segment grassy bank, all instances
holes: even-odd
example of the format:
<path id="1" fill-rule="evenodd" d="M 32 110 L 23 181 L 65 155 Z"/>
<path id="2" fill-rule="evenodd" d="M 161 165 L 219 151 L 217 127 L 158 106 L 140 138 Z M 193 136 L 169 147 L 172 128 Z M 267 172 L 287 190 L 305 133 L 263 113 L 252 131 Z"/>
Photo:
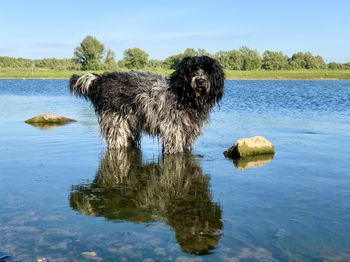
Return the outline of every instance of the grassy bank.
<path id="1" fill-rule="evenodd" d="M 229 79 L 269 79 L 273 80 L 284 79 L 298 79 L 302 80 L 313 79 L 350 79 L 350 70 L 284 70 L 268 71 L 264 70 L 252 71 L 236 71 L 226 70 L 226 78 Z"/>
<path id="2" fill-rule="evenodd" d="M 350 70 L 294 70 L 272 71 L 259 70 L 257 71 L 238 71 L 226 70 L 226 79 L 245 79 L 249 80 L 258 79 L 272 79 L 270 80 L 279 79 L 350 79 Z M 0 69 L 0 78 L 19 78 L 17 79 L 25 78 L 53 78 L 64 79 L 68 78 L 73 74 L 82 74 L 87 72 L 79 71 L 72 71 L 56 70 L 40 69 L 28 70 L 24 69 L 20 70 L 14 69 Z M 173 70 L 159 69 L 155 69 L 153 68 L 148 70 L 158 74 L 166 75 L 170 74 Z M 104 71 L 99 71 L 95 73 L 101 73 Z"/>

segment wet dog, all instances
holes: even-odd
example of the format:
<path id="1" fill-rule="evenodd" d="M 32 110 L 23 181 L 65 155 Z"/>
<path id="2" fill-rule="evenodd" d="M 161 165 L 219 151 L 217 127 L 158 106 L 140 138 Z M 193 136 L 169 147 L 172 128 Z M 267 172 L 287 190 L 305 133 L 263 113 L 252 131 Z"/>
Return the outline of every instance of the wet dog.
<path id="1" fill-rule="evenodd" d="M 153 136 L 160 137 L 165 155 L 186 152 L 200 134 L 204 124 L 208 121 L 210 112 L 214 105 L 221 100 L 224 88 L 224 73 L 220 64 L 214 59 L 207 56 L 198 56 L 194 57 L 186 57 L 177 65 L 175 70 L 169 78 L 146 72 L 118 72 L 99 74 L 73 75 L 70 80 L 70 90 L 72 94 L 86 98 L 92 102 L 100 125 L 101 132 L 109 149 L 118 149 L 139 145 L 141 132 L 145 132 Z"/>

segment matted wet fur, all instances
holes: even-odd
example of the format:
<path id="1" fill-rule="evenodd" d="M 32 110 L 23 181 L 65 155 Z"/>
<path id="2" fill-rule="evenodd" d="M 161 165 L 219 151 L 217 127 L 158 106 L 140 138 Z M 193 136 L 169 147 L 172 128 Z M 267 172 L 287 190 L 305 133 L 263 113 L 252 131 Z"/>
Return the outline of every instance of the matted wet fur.
<path id="1" fill-rule="evenodd" d="M 139 145 L 140 134 L 144 131 L 151 135 L 160 137 L 164 153 L 169 154 L 186 152 L 201 133 L 203 125 L 208 121 L 210 112 L 214 105 L 220 101 L 223 95 L 224 79 L 224 73 L 221 66 L 215 59 L 205 56 L 197 56 L 195 57 L 186 57 L 177 65 L 176 69 L 169 78 L 147 72 L 120 72 L 106 73 L 102 75 L 88 74 L 81 76 L 73 75 L 70 80 L 70 90 L 72 94 L 86 98 L 92 102 L 99 121 L 101 132 L 109 149 L 116 149 Z"/>

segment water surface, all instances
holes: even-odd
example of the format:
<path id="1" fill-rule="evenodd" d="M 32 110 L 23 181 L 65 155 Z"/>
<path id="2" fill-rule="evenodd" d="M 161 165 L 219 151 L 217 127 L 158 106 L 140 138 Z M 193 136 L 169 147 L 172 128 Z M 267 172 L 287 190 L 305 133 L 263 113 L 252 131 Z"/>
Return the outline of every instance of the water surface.
<path id="1" fill-rule="evenodd" d="M 34 261 L 41 258 L 50 261 L 120 261 L 244 261 L 350 261 L 350 255 L 350 163 L 350 81 L 225 81 L 225 97 L 220 106 L 214 109 L 211 120 L 196 143 L 192 153 L 179 156 L 163 157 L 157 140 L 144 136 L 141 148 L 127 151 L 107 151 L 100 137 L 95 114 L 87 101 L 69 96 L 66 80 L 0 80 L 0 204 L 0 257 L 8 255 L 7 261 Z M 276 153 L 273 158 L 234 162 L 224 158 L 222 152 L 239 138 L 260 135 L 274 142 Z M 57 127 L 38 128 L 25 124 L 24 120 L 41 113 L 51 113 L 77 119 L 79 122 Z"/>

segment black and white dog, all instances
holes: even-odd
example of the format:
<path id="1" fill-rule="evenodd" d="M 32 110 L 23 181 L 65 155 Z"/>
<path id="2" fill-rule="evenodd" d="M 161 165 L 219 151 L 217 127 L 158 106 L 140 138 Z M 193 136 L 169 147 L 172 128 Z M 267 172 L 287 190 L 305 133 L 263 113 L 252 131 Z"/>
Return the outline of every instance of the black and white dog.
<path id="1" fill-rule="evenodd" d="M 207 56 L 198 56 L 194 57 L 186 57 L 177 65 L 176 69 L 169 78 L 146 72 L 122 72 L 106 73 L 102 75 L 88 74 L 81 76 L 73 75 L 70 80 L 70 90 L 72 94 L 91 100 L 98 118 L 102 134 L 109 148 L 121 148 L 138 145 L 141 132 L 144 131 L 153 136 L 159 136 L 163 146 L 163 153 L 168 154 L 181 153 L 187 151 L 195 140 L 200 135 L 203 125 L 209 120 L 209 114 L 214 105 L 222 99 L 224 85 L 224 73 L 222 68 L 216 60 Z"/>

